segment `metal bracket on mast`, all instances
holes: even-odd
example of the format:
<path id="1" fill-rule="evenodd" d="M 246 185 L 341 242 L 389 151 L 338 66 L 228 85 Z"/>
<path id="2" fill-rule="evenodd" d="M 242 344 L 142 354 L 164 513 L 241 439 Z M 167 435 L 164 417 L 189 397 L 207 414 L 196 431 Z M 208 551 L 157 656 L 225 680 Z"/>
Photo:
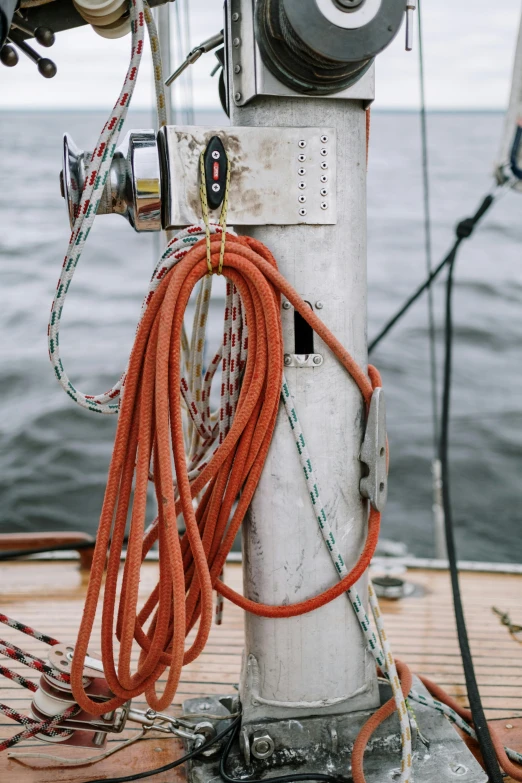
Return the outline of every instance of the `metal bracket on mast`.
<path id="1" fill-rule="evenodd" d="M 360 488 L 362 496 L 368 499 L 375 510 L 381 512 L 385 509 L 388 487 L 387 466 L 386 408 L 383 388 L 376 388 L 372 396 L 366 427 L 366 431 L 361 450 L 360 459 L 367 471 L 367 475 L 361 479 Z"/>

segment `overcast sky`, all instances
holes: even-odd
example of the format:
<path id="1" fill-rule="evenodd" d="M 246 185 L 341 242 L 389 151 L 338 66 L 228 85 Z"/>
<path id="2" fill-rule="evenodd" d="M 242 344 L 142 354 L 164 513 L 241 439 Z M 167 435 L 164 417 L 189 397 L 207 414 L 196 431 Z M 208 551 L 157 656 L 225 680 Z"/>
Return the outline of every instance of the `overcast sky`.
<path id="1" fill-rule="evenodd" d="M 508 97 L 515 43 L 521 9 L 521 0 L 423 0 L 423 10 L 428 106 L 432 108 L 504 108 Z M 121 86 L 129 56 L 130 36 L 114 41 L 103 40 L 88 27 L 58 34 L 52 55 L 58 66 L 58 75 L 48 82 L 38 74 L 34 65 L 22 55 L 19 65 L 9 70 L 0 65 L 0 107 L 51 108 L 110 108 Z M 376 108 L 414 108 L 418 106 L 418 69 L 417 52 L 408 54 L 404 50 L 403 31 L 378 61 Z M 222 27 L 222 0 L 191 0 L 192 44 L 198 43 Z M 194 68 L 196 107 L 211 108 L 218 105 L 216 80 L 208 78 L 215 61 L 212 55 L 207 55 Z M 151 107 L 151 67 L 147 51 L 133 104 L 137 108 Z"/>

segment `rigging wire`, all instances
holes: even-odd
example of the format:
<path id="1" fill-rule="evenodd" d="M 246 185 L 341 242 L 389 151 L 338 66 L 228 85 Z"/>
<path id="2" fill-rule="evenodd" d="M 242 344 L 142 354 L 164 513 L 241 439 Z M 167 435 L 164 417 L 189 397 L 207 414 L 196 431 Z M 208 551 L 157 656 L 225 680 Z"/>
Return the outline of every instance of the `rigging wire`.
<path id="1" fill-rule="evenodd" d="M 429 278 L 433 270 L 432 228 L 431 210 L 428 138 L 426 100 L 422 13 L 422 0 L 419 0 L 417 12 L 418 22 L 419 79 L 420 83 L 420 114 L 422 157 L 424 224 L 425 254 L 427 275 Z M 436 460 L 438 449 L 438 441 L 439 425 L 438 416 L 436 331 L 434 309 L 433 287 L 430 282 L 428 289 L 428 323 L 429 329 L 431 392 L 434 454 Z"/>
<path id="2" fill-rule="evenodd" d="M 413 293 L 385 325 L 369 344 L 368 353 L 372 353 L 395 326 L 417 301 L 430 287 L 445 267 L 453 262 L 460 246 L 463 241 L 470 238 L 478 224 L 489 210 L 497 197 L 500 187 L 495 191 L 485 196 L 476 213 L 458 224 L 456 232 L 457 236 L 452 248 L 427 278 Z M 501 187 L 512 186 L 510 182 Z"/>
<path id="3" fill-rule="evenodd" d="M 491 783 L 502 783 L 503 777 L 499 765 L 492 737 L 486 719 L 477 682 L 465 619 L 461 594 L 450 489 L 449 444 L 453 349 L 454 338 L 453 325 L 453 296 L 454 274 L 459 243 L 456 247 L 449 265 L 446 288 L 445 341 L 445 353 L 443 383 L 443 394 L 439 456 L 442 470 L 442 494 L 444 513 L 446 541 L 458 637 L 471 713 L 485 768 Z M 457 232 L 459 238 L 459 227 L 464 231 L 473 227 L 459 225 Z"/>
<path id="4" fill-rule="evenodd" d="M 241 714 L 226 728 L 204 744 L 181 757 L 173 762 L 152 770 L 116 778 L 109 778 L 105 777 L 87 781 L 87 783 L 131 783 L 145 779 L 174 769 L 193 759 L 231 733 L 235 737 L 235 730 L 239 729 L 241 718 Z"/>

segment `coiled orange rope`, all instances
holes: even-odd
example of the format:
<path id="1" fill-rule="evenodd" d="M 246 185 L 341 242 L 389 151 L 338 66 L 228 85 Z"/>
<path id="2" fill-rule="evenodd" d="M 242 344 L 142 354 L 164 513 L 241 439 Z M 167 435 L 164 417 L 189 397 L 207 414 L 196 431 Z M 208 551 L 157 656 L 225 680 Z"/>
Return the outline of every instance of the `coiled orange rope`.
<path id="1" fill-rule="evenodd" d="M 367 408 L 373 391 L 372 382 L 332 334 L 279 273 L 273 255 L 257 240 L 227 236 L 223 272 L 241 294 L 248 329 L 249 351 L 236 413 L 230 430 L 208 464 L 191 483 L 187 472 L 180 391 L 181 339 L 184 314 L 194 286 L 208 273 L 205 242 L 198 243 L 166 276 L 152 298 L 138 331 L 130 359 L 88 591 L 71 672 L 72 689 L 77 703 L 92 715 L 103 714 L 144 692 L 151 707 L 161 712 L 171 703 L 178 685 L 182 666 L 196 659 L 206 644 L 211 627 L 214 588 L 250 612 L 273 617 L 289 617 L 309 612 L 342 594 L 359 579 L 369 565 L 378 540 L 380 514 L 371 510 L 366 545 L 355 568 L 341 581 L 321 595 L 292 606 L 279 607 L 254 604 L 217 581 L 259 481 L 275 425 L 280 398 L 283 369 L 283 344 L 280 316 L 280 294 L 284 294 L 339 359 L 360 390 Z M 82 675 L 105 571 L 106 579 L 102 621 L 102 656 L 107 683 L 116 696 L 101 706 L 85 693 Z M 137 610 L 141 561 L 156 540 L 159 544 L 159 582 L 141 610 Z M 159 511 L 157 522 L 145 533 L 146 498 L 151 465 Z M 118 572 L 128 516 L 130 525 L 125 565 L 117 612 Z M 217 235 L 211 241 L 212 267 L 218 269 L 221 241 Z M 142 647 L 137 671 L 131 673 L 131 655 L 134 639 Z M 163 693 L 157 694 L 154 685 L 167 668 L 168 676 Z M 199 623 L 192 647 L 185 651 L 186 634 Z M 177 524 L 178 515 L 182 513 L 187 531 L 180 539 Z M 114 646 L 114 629 L 121 644 L 117 661 Z"/>

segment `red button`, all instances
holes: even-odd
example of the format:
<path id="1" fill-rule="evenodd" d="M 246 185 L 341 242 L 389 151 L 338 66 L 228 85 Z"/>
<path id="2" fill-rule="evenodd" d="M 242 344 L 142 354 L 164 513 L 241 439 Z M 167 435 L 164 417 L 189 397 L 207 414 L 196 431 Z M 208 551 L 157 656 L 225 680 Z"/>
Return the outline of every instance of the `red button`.
<path id="1" fill-rule="evenodd" d="M 220 167 L 219 162 L 215 161 L 213 165 L 213 179 L 214 181 L 218 181 L 220 176 Z"/>

